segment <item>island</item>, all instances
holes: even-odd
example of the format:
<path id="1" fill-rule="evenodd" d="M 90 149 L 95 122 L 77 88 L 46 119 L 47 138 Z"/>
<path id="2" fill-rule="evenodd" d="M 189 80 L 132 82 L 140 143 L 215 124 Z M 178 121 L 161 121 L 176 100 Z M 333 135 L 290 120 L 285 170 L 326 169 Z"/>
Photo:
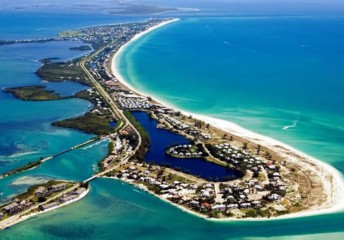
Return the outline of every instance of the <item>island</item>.
<path id="1" fill-rule="evenodd" d="M 13 94 L 15 97 L 26 101 L 40 101 L 53 100 L 62 99 L 63 97 L 56 93 L 52 90 L 48 90 L 47 91 L 46 86 L 39 85 L 37 86 L 27 86 L 10 88 L 6 88 L 2 91 L 7 92 Z"/>
<path id="2" fill-rule="evenodd" d="M 183 210 L 209 220 L 270 219 L 285 217 L 294 217 L 341 210 L 340 199 L 343 193 L 343 182 L 340 175 L 335 169 L 324 163 L 275 140 L 248 131 L 234 124 L 203 116 L 187 113 L 163 104 L 157 99 L 139 92 L 126 83 L 116 68 L 115 61 L 126 45 L 147 33 L 179 19 L 151 19 L 145 22 L 92 27 L 60 33 L 61 39 L 79 40 L 93 46 L 93 52 L 75 60 L 62 63 L 46 62 L 36 73 L 45 81 L 74 81 L 86 84 L 90 88 L 75 95 L 91 102 L 93 106 L 86 115 L 53 123 L 56 126 L 69 127 L 96 134 L 97 138 L 81 144 L 87 144 L 98 139 L 109 139 L 108 156 L 98 163 L 99 171 L 89 178 L 84 180 L 82 184 L 87 184 L 94 179 L 100 177 L 112 178 L 129 183 Z M 159 158 L 152 160 L 147 158 L 153 146 Z M 178 142 L 166 143 L 167 137 Z M 0 227 L 6 226 L 0 222 Z"/>
<path id="3" fill-rule="evenodd" d="M 69 48 L 70 50 L 85 51 L 89 51 L 93 49 L 89 46 L 87 45 L 83 45 L 78 47 L 73 47 Z"/>

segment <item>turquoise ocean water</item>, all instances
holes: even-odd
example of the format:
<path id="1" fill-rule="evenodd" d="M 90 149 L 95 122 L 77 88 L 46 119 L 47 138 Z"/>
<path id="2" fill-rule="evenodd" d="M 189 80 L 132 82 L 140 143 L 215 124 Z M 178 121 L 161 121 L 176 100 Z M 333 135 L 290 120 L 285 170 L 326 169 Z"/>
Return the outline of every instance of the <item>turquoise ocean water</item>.
<path id="1" fill-rule="evenodd" d="M 246 128 L 280 140 L 311 155 L 334 165 L 339 169 L 344 171 L 344 129 L 342 124 L 344 120 L 344 80 L 343 60 L 344 52 L 344 18 L 340 17 L 233 17 L 231 18 L 216 18 L 184 19 L 153 32 L 128 46 L 119 57 L 118 67 L 122 75 L 133 87 L 157 97 L 183 110 L 207 115 L 235 122 Z"/>
<path id="2" fill-rule="evenodd" d="M 151 33 L 128 47 L 122 55 L 119 64 L 121 72 L 132 85 L 185 110 L 205 114 L 239 123 L 244 127 L 278 139 L 325 161 L 344 171 L 343 128 L 343 81 L 342 58 L 344 49 L 343 32 L 344 22 L 342 18 L 217 18 L 185 19 Z M 99 179 L 91 183 L 91 193 L 83 200 L 58 210 L 44 214 L 0 232 L 0 239 L 249 239 L 271 237 L 275 239 L 343 239 L 344 213 L 265 222 L 246 222 L 240 221 L 224 223 L 206 221 L 183 212 L 129 185 L 109 179 Z M 55 120 L 78 115 L 87 111 L 88 102 L 76 99 L 44 102 L 23 102 L 0 92 L 0 138 L 1 172 L 44 155 L 53 153 L 93 136 L 76 131 L 51 127 L 50 123 Z M 79 180 L 91 175 L 91 165 L 106 154 L 106 141 L 98 145 L 66 154 L 24 174 L 1 180 L 0 191 L 8 195 L 20 192 L 31 183 L 51 178 Z M 38 45 L 0 46 L 0 87 L 6 87 L 42 83 L 33 73 L 38 66 L 37 60 L 43 57 L 58 57 L 65 59 L 76 57 L 67 48 L 78 43 L 50 43 Z M 28 33 L 20 32 L 19 28 L 0 27 L 0 34 L 5 38 L 40 37 L 40 25 L 46 27 L 43 36 L 52 36 L 56 31 L 76 27 L 121 21 L 118 17 L 98 17 L 94 21 L 85 14 L 73 15 L 55 14 L 53 19 L 44 13 L 17 14 L 18 19 L 29 19 L 24 26 Z M 79 86 L 66 84 L 64 88 L 56 87 L 66 94 L 74 93 Z M 16 15 L 8 13 L 7 17 L 16 20 Z M 44 22 L 33 20 L 35 15 Z M 72 24 L 74 18 L 83 20 Z M 8 21 L 15 27 L 19 23 Z"/>

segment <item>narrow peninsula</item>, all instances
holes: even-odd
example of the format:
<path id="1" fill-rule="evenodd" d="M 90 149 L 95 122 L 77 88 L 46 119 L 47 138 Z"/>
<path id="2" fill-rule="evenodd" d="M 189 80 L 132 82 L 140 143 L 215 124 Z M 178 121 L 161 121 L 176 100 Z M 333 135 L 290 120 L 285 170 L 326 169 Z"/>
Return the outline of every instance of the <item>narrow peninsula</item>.
<path id="1" fill-rule="evenodd" d="M 36 72 L 38 76 L 47 81 L 75 81 L 90 87 L 74 96 L 90 101 L 90 111 L 83 116 L 56 122 L 55 126 L 69 127 L 96 134 L 98 139 L 109 139 L 109 155 L 98 163 L 98 172 L 77 186 L 76 183 L 63 183 L 64 189 L 71 189 L 71 192 L 54 192 L 44 205 L 36 203 L 36 195 L 41 187 L 28 189 L 31 195 L 24 202 L 13 199 L 1 208 L 3 218 L 0 222 L 2 227 L 17 223 L 14 221 L 3 224 L 8 219 L 20 219 L 42 209 L 61 206 L 69 202 L 62 199 L 76 199 L 81 195 L 79 189 L 97 177 L 108 177 L 129 183 L 160 198 L 183 210 L 211 220 L 266 219 L 303 216 L 342 209 L 343 182 L 339 173 L 333 168 L 290 147 L 275 140 L 248 131 L 228 122 L 188 113 L 173 108 L 152 97 L 138 91 L 126 83 L 116 68 L 119 53 L 128 44 L 155 29 L 174 22 L 179 19 L 152 19 L 141 23 L 130 23 L 93 27 L 59 33 L 59 38 L 65 40 L 79 40 L 92 46 L 93 52 L 75 60 L 59 63 L 47 61 Z M 48 100 L 56 95 L 38 86 L 6 89 L 23 100 Z M 153 145 L 159 152 L 161 158 L 154 161 L 146 158 Z M 164 144 L 164 134 L 170 134 L 171 138 L 180 140 L 173 144 Z M 55 186 L 42 186 L 48 189 L 55 189 Z M 153 136 L 152 131 L 160 132 Z M 150 124 L 144 122 L 148 117 Z"/>

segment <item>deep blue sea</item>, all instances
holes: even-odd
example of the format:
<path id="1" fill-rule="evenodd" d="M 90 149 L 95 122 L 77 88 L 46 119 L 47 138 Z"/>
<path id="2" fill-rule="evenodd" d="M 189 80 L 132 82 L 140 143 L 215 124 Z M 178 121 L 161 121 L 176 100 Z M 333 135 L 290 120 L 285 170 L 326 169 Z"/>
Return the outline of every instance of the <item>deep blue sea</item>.
<path id="1" fill-rule="evenodd" d="M 233 121 L 248 129 L 270 136 L 287 143 L 344 171 L 344 129 L 342 125 L 344 119 L 343 96 L 344 17 L 266 17 L 200 18 L 184 18 L 180 21 L 155 31 L 135 42 L 123 52 L 119 65 L 121 73 L 134 86 L 143 91 L 148 92 L 182 109 Z M 58 210 L 44 214 L 0 232 L 0 239 L 258 239 L 268 237 L 275 239 L 342 239 L 344 235 L 344 213 L 265 222 L 247 222 L 237 221 L 227 223 L 211 222 L 192 216 L 129 185 L 109 179 L 99 179 L 91 183 L 91 193 L 83 200 Z M 94 136 L 77 131 L 49 126 L 51 122 L 85 113 L 89 103 L 79 99 L 43 102 L 24 102 L 0 91 L 0 171 L 2 172 L 49 154 L 55 153 Z M 93 25 L 127 21 L 142 20 L 142 17 L 122 17 L 90 13 L 2 12 L 0 16 L 0 39 L 51 37 L 58 31 Z M 73 58 L 78 53 L 68 50 L 70 46 L 79 46 L 78 42 L 44 43 L 0 46 L 0 88 L 43 83 L 33 72 L 41 65 L 37 60 L 46 57 Z M 92 174 L 91 165 L 100 160 L 107 152 L 107 143 L 103 142 L 98 145 L 74 151 L 47 162 L 35 169 L 0 181 L 0 192 L 4 192 L 6 196 L 20 192 L 32 184 L 52 178 L 80 180 Z M 65 95 L 72 94 L 83 86 L 67 83 L 60 83 L 64 85 L 50 86 Z"/>

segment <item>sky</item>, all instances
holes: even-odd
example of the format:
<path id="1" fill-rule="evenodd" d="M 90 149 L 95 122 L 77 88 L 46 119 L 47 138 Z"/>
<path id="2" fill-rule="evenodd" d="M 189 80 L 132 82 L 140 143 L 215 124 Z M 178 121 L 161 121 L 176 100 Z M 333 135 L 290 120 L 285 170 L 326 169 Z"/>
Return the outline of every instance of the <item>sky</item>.
<path id="1" fill-rule="evenodd" d="M 162 6 L 172 7 L 195 8 L 202 9 L 200 10 L 223 11 L 232 14 L 277 13 L 293 13 L 297 14 L 304 13 L 344 13 L 344 0 L 82 0 L 84 1 L 76 0 L 0 0 L 0 9 L 26 8 L 33 9 L 41 8 L 43 7 L 49 9 L 59 9 L 63 8 L 68 9 L 77 7 L 79 9 L 83 8 L 86 10 L 103 11 L 115 6 L 120 3 L 131 4 L 142 4 Z"/>

